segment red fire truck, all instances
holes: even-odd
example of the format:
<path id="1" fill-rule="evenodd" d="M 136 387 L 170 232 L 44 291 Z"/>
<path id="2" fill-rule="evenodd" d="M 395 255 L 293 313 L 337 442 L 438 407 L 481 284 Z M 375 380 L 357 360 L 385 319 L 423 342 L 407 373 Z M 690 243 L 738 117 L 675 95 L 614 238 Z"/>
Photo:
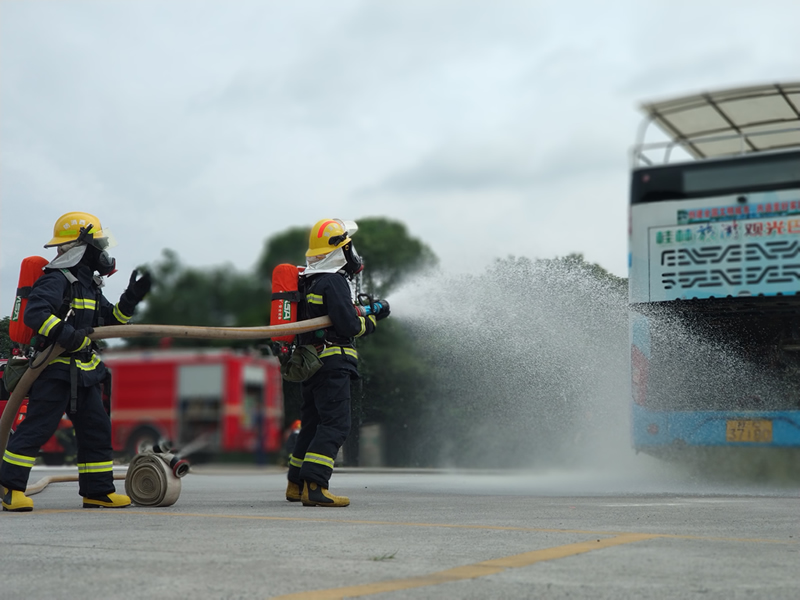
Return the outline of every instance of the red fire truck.
<path id="1" fill-rule="evenodd" d="M 241 453 L 262 455 L 279 453 L 282 443 L 283 413 L 282 380 L 277 359 L 225 349 L 198 350 L 106 351 L 102 359 L 112 372 L 111 408 L 113 449 L 119 454 L 133 456 L 141 444 L 154 443 L 163 437 L 179 448 L 199 440 L 204 443 L 202 453 L 210 455 Z M 54 464 L 63 459 L 65 449 L 55 435 L 41 450 L 46 463 Z M 71 428 L 71 423 L 64 417 L 60 428 Z"/>

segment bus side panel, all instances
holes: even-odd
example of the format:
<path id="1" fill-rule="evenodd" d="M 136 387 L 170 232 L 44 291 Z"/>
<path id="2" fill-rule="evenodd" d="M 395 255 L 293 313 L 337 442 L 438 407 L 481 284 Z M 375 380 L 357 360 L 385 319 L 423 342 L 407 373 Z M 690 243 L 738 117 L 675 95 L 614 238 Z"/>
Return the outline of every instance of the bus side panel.
<path id="1" fill-rule="evenodd" d="M 800 447 L 800 411 L 766 411 L 762 412 L 748 411 L 678 411 L 674 412 L 654 411 L 641 407 L 634 407 L 634 419 L 638 421 L 636 442 L 637 450 L 647 451 L 648 448 L 673 446 L 677 447 L 706 446 L 754 447 L 774 447 L 795 448 Z M 770 421 L 772 430 L 771 441 L 735 441 L 728 438 L 727 422 L 754 421 Z M 658 424 L 658 430 L 648 438 L 646 434 L 653 425 Z"/>
<path id="2" fill-rule="evenodd" d="M 637 451 L 645 450 L 649 447 L 669 446 L 674 441 L 670 434 L 670 413 L 652 410 L 634 403 L 631 408 L 631 422 L 633 447 Z"/>
<path id="3" fill-rule="evenodd" d="M 633 447 L 638 450 L 640 446 L 667 444 L 667 423 L 664 415 L 645 409 L 648 402 L 648 388 L 650 376 L 651 352 L 651 341 L 648 317 L 632 311 L 629 314 L 629 326 L 631 353 L 630 371 L 631 379 L 631 437 Z"/>

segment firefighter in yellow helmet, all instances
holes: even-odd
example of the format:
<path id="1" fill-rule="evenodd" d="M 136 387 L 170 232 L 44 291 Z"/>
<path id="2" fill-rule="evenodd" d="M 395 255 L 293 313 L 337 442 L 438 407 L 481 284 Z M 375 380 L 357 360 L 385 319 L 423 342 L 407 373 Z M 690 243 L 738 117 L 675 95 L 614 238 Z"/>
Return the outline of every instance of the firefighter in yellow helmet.
<path id="1" fill-rule="evenodd" d="M 112 305 L 101 292 L 102 278 L 116 272 L 116 262 L 107 251 L 116 244 L 110 231 L 104 228 L 96 216 L 83 212 L 70 212 L 59 218 L 55 225 L 52 238 L 44 247 L 56 249 L 57 254 L 31 288 L 23 318 L 25 324 L 36 333 L 32 340 L 33 362 L 48 361 L 47 365 L 30 389 L 26 416 L 10 438 L 0 466 L 3 511 L 32 511 L 34 501 L 24 494 L 31 469 L 41 447 L 55 432 L 63 413 L 67 413 L 73 423 L 76 437 L 80 495 L 86 508 L 105 507 L 116 508 L 128 506 L 131 502 L 128 496 L 116 493 L 112 470 L 111 422 L 102 404 L 102 386 L 109 383 L 106 369 L 88 336 L 96 326 L 126 324 L 152 285 L 147 272 L 141 276 L 134 270 L 127 287 L 117 304 Z M 55 342 L 67 350 L 61 356 L 52 356 L 49 352 Z"/>
<path id="2" fill-rule="evenodd" d="M 299 310 L 302 320 L 328 315 L 333 325 L 320 331 L 299 335 L 298 345 L 313 345 L 322 363 L 321 367 L 302 384 L 301 428 L 293 451 L 290 456 L 286 497 L 288 501 L 301 501 L 304 506 L 349 506 L 349 498 L 330 494 L 329 485 L 335 459 L 350 430 L 350 381 L 358 378 L 358 356 L 353 339 L 375 332 L 377 322 L 390 315 L 389 303 L 382 299 L 367 307 L 355 306 L 348 281 L 363 269 L 363 263 L 352 242 L 352 237 L 357 229 L 356 223 L 334 219 L 325 219 L 316 223 L 310 231 L 306 268 L 301 277 L 300 288 L 304 294 L 304 300 L 300 302 Z"/>

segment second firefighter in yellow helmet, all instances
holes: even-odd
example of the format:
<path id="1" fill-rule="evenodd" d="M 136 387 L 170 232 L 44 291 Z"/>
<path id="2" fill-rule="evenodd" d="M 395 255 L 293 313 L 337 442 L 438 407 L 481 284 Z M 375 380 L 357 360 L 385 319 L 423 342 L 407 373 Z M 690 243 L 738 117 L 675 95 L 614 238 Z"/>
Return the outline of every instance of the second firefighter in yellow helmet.
<path id="1" fill-rule="evenodd" d="M 358 378 L 358 354 L 354 345 L 355 339 L 375 332 L 378 321 L 390 315 L 388 302 L 382 300 L 381 309 L 375 314 L 360 314 L 354 305 L 349 280 L 363 269 L 363 263 L 354 246 L 352 236 L 357 230 L 356 223 L 337 219 L 322 219 L 310 229 L 306 268 L 301 277 L 302 299 L 298 307 L 301 319 L 328 316 L 332 323 L 330 327 L 298 336 L 298 345 L 313 347 L 322 363 L 321 367 L 302 383 L 301 427 L 294 449 L 290 455 L 286 498 L 290 501 L 299 501 L 306 506 L 342 507 L 350 504 L 349 498 L 332 494 L 329 490 L 329 482 L 333 471 L 335 459 L 350 430 L 350 381 Z"/>

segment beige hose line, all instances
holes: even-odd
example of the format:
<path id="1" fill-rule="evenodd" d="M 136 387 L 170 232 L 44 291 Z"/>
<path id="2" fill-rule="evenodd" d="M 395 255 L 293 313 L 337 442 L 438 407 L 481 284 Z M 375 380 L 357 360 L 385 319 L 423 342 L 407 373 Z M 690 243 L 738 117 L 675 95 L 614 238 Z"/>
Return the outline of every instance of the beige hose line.
<path id="1" fill-rule="evenodd" d="M 25 493 L 28 496 L 34 495 L 40 492 L 51 483 L 68 482 L 78 482 L 78 474 L 76 473 L 71 474 L 48 476 L 42 478 L 35 483 L 27 486 Z M 122 473 L 114 473 L 113 476 L 114 480 L 119 480 L 126 479 L 126 474 Z"/>
<path id="2" fill-rule="evenodd" d="M 327 327 L 332 324 L 329 317 L 325 316 L 297 322 L 278 325 L 255 327 L 209 327 L 149 324 L 138 324 L 98 327 L 89 336 L 92 340 L 137 337 L 175 337 L 179 338 L 236 340 L 249 339 L 266 339 L 309 332 Z M 41 364 L 35 364 L 36 359 L 32 359 L 34 365 L 27 369 L 13 391 L 0 418 L 0 457 L 4 454 L 13 421 L 32 384 L 47 365 L 48 360 L 41 360 Z M 49 356 L 55 358 L 64 352 L 64 348 L 55 343 Z"/>

